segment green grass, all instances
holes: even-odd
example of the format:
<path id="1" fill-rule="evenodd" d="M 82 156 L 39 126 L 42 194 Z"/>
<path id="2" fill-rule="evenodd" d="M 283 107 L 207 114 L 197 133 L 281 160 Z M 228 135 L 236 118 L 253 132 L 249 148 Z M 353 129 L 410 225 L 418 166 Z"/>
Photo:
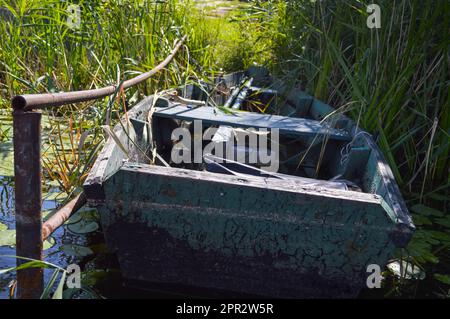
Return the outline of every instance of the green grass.
<path id="1" fill-rule="evenodd" d="M 433 272 L 440 271 L 446 273 L 448 277 L 434 276 L 439 282 L 437 289 L 448 289 L 450 249 L 449 201 L 450 171 L 450 133 L 449 46 L 448 27 L 450 19 L 450 4 L 446 1 L 421 0 L 375 1 L 381 6 L 382 29 L 369 29 L 366 25 L 366 8 L 372 1 L 355 0 L 325 1 L 256 1 L 245 23 L 249 26 L 257 24 L 260 46 L 270 52 L 270 58 L 266 62 L 274 72 L 296 86 L 304 89 L 337 108 L 343 105 L 353 104 L 349 115 L 359 122 L 361 126 L 375 136 L 404 194 L 419 230 L 406 252 L 408 259 L 429 271 L 429 277 L 433 278 Z M 414 289 L 403 291 L 406 295 L 414 295 Z M 431 208 L 440 213 L 435 216 L 429 213 Z"/>
<path id="2" fill-rule="evenodd" d="M 156 2 L 152 1 L 78 1 L 81 8 L 81 24 L 79 29 L 71 29 L 67 23 L 69 16 L 67 11 L 68 3 L 57 0 L 35 1 L 22 0 L 15 2 L 1 0 L 0 5 L 9 9 L 12 18 L 0 22 L 0 39 L 2 43 L 0 54 L 0 73 L 2 77 L 3 103 L 13 94 L 52 91 L 85 89 L 106 85 L 117 81 L 118 68 L 122 73 L 122 78 L 130 77 L 136 73 L 149 70 L 166 56 L 173 44 L 174 40 L 184 34 L 190 35 L 189 46 L 193 55 L 202 66 L 208 64 L 208 56 L 204 53 L 205 41 L 215 29 L 197 25 L 201 19 L 199 15 L 187 14 L 193 5 L 179 1 Z M 140 89 L 143 94 L 148 94 L 165 81 L 181 81 L 190 74 L 186 70 L 189 63 L 182 54 L 178 61 L 179 72 L 162 73 L 162 77 L 147 83 Z"/>
<path id="3" fill-rule="evenodd" d="M 190 79 L 197 79 L 214 73 L 224 51 L 219 49 L 222 40 L 232 28 L 225 19 L 211 19 L 195 7 L 193 1 L 113 0 L 109 1 L 93 0 L 77 1 L 81 11 L 79 28 L 71 28 L 67 2 L 58 0 L 20 0 L 16 1 L 0 0 L 2 18 L 0 23 L 0 108 L 10 110 L 10 97 L 20 94 L 83 90 L 114 84 L 151 69 L 166 57 L 172 48 L 175 40 L 187 35 L 189 39 L 168 68 L 144 83 L 127 91 L 124 96 L 130 106 L 145 96 L 165 88 L 184 83 Z M 119 99 L 112 98 L 92 103 L 86 103 L 45 111 L 49 116 L 49 125 L 44 125 L 44 167 L 47 178 L 58 181 L 63 190 L 70 193 L 82 183 L 103 141 L 101 126 L 106 123 L 113 125 L 117 119 L 116 111 L 123 115 L 124 109 L 122 95 L 118 93 Z M 0 140 L 8 139 L 8 126 L 0 125 Z M 113 121 L 109 123 L 107 108 L 113 111 Z"/>

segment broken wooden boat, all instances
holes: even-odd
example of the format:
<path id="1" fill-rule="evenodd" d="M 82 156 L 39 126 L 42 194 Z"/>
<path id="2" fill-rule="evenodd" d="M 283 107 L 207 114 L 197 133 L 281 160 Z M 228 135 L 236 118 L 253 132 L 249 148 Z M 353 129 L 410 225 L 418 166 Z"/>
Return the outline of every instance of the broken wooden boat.
<path id="1" fill-rule="evenodd" d="M 405 247 L 412 236 L 414 226 L 391 171 L 372 137 L 348 118 L 328 105 L 303 92 L 271 77 L 265 69 L 254 67 L 246 71 L 217 77 L 210 83 L 201 82 L 145 98 L 127 113 L 129 122 L 116 125 L 83 186 L 89 203 L 98 208 L 107 245 L 117 254 L 123 276 L 128 279 L 142 282 L 176 284 L 263 296 L 295 298 L 324 297 L 354 297 L 367 283 L 369 265 L 378 265 L 383 268 L 397 247 Z M 180 136 L 189 131 L 194 137 L 185 147 L 195 144 L 205 151 L 207 145 L 219 146 L 208 152 L 182 154 L 193 161 L 177 162 L 173 160 L 173 149 L 183 141 Z M 260 161 L 260 152 L 267 154 L 278 153 L 276 170 L 269 170 Z M 251 145 L 250 138 L 255 135 L 277 140 L 275 144 Z M 240 133 L 249 134 L 249 138 L 237 146 L 231 142 Z M 234 157 L 226 157 L 219 150 L 224 146 Z M 182 134 L 174 134 L 178 128 Z"/>

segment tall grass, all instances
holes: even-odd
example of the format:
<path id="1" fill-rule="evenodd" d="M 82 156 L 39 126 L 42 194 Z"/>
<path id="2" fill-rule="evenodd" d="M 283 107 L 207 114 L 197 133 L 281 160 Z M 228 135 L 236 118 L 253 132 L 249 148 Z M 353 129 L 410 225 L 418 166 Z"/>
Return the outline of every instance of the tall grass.
<path id="1" fill-rule="evenodd" d="M 191 78 L 196 78 L 211 73 L 217 60 L 217 53 L 214 49 L 220 41 L 222 19 L 206 19 L 204 14 L 197 10 L 192 1 L 114 0 L 108 1 L 96 0 L 63 1 L 59 0 L 0 0 L 0 108 L 9 108 L 9 99 L 18 94 L 83 90 L 114 84 L 151 69 L 168 55 L 176 39 L 188 34 L 188 41 L 167 69 L 148 81 L 126 92 L 126 103 L 117 103 L 115 98 L 50 110 L 44 113 L 50 117 L 44 122 L 44 168 L 48 178 L 60 182 L 62 189 L 69 193 L 83 181 L 102 140 L 101 125 L 106 123 L 106 109 L 116 108 L 122 115 L 127 103 L 129 107 L 145 95 L 153 94 L 157 90 L 184 83 Z M 72 3 L 80 7 L 80 24 L 73 26 L 70 7 Z M 0 131 L 2 136 L 6 129 L 2 127 Z"/>
<path id="2" fill-rule="evenodd" d="M 20 93 L 87 89 L 117 82 L 117 69 L 127 72 L 121 77 L 129 77 L 136 73 L 150 69 L 165 57 L 172 46 L 175 39 L 185 34 L 189 35 L 189 44 L 191 55 L 204 67 L 208 65 L 207 39 L 214 36 L 215 28 L 210 28 L 192 8 L 190 2 L 172 0 L 168 1 L 157 1 L 143 0 L 139 1 L 119 0 L 104 1 L 98 0 L 85 0 L 75 1 L 81 8 L 81 23 L 79 28 L 70 28 L 69 2 L 57 0 L 20 0 L 16 1 L 0 0 L 0 7 L 8 9 L 8 14 L 0 21 L 0 40 L 2 44 L 0 51 L 0 70 L 3 92 L 2 97 L 4 102 L 10 96 Z M 172 81 L 183 81 L 188 74 L 182 68 L 181 72 L 163 73 L 164 79 Z M 143 95 L 151 93 L 160 78 L 141 87 Z M 190 62 L 178 60 L 174 68 L 186 66 Z"/>
<path id="3" fill-rule="evenodd" d="M 266 61 L 277 74 L 334 106 L 353 105 L 349 115 L 359 120 L 360 125 L 374 135 L 407 199 L 419 232 L 408 249 L 415 263 L 450 274 L 447 264 L 450 257 L 450 218 L 449 214 L 450 158 L 450 139 L 449 42 L 450 2 L 437 0 L 381 0 L 377 1 L 355 0 L 323 1 L 255 1 L 247 24 L 258 24 L 260 40 L 272 56 Z M 377 3 L 381 8 L 381 29 L 369 29 L 366 24 L 367 16 L 366 7 L 372 3 Z M 450 283 L 450 277 L 437 276 L 441 281 Z"/>

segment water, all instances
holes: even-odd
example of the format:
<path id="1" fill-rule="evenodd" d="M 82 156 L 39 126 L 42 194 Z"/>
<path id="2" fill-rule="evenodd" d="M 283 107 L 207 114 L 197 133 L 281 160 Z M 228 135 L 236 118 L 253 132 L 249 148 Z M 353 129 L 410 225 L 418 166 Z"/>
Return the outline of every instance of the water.
<path id="1" fill-rule="evenodd" d="M 83 291 L 79 291 L 71 298 L 159 298 L 187 296 L 225 296 L 236 296 L 236 293 L 216 292 L 208 290 L 199 291 L 194 289 L 172 285 L 169 289 L 165 288 L 146 286 L 146 290 L 138 289 L 126 285 L 120 274 L 118 263 L 115 255 L 109 252 L 105 244 L 101 228 L 95 231 L 84 234 L 79 234 L 72 232 L 70 224 L 64 224 L 51 235 L 55 243 L 51 248 L 44 250 L 44 260 L 64 268 L 71 264 L 77 264 L 82 272 L 82 285 Z M 14 182 L 12 177 L 0 176 L 0 222 L 10 229 L 15 229 L 14 204 Z M 0 246 L 0 270 L 16 266 L 16 259 L 3 256 L 8 255 L 16 256 L 15 247 Z M 9 299 L 9 283 L 15 279 L 15 272 L 9 272 L 0 276 L 0 299 Z M 92 252 L 85 256 L 73 255 L 72 245 L 89 248 Z M 59 202 L 55 200 L 44 200 L 42 210 L 47 211 L 58 207 Z M 46 284 L 53 274 L 53 269 L 44 269 L 44 276 Z M 84 206 L 80 211 L 87 213 L 85 218 L 92 217 L 93 210 Z"/>
<path id="2" fill-rule="evenodd" d="M 77 245 L 85 247 L 93 246 L 98 251 L 104 245 L 102 237 L 98 231 L 93 233 L 85 234 L 77 234 L 69 230 L 67 225 L 63 225 L 54 232 L 51 236 L 55 243 L 51 248 L 44 250 L 44 259 L 49 262 L 56 264 L 64 268 L 68 265 L 74 263 L 81 265 L 86 265 L 94 256 L 86 256 L 84 257 L 74 256 L 73 253 L 64 249 L 65 245 Z M 0 176 L 0 193 L 1 197 L 0 214 L 0 222 L 6 225 L 10 229 L 15 229 L 14 206 L 14 183 L 11 177 Z M 4 257 L 4 255 L 16 255 L 15 248 L 6 246 L 0 246 L 0 269 L 3 269 L 15 266 L 16 260 L 13 258 Z M 15 278 L 15 272 L 10 272 L 0 276 L 0 298 L 9 298 L 8 283 Z M 57 200 L 43 200 L 42 211 L 52 210 L 58 206 Z M 52 269 L 45 269 L 45 279 L 47 281 L 52 273 Z"/>

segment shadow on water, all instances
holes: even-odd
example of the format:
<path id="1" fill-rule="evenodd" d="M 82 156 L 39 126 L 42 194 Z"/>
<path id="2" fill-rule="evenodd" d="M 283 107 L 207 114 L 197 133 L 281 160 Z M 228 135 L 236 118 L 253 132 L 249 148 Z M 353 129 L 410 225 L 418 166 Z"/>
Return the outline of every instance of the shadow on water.
<path id="1" fill-rule="evenodd" d="M 52 235 L 54 242 L 53 246 L 44 251 L 44 257 L 46 261 L 53 263 L 64 268 L 73 263 L 77 264 L 81 267 L 83 281 L 84 279 L 92 290 L 98 293 L 98 296 L 103 296 L 108 297 L 109 291 L 105 291 L 97 290 L 96 285 L 111 275 L 113 279 L 109 285 L 104 286 L 113 291 L 113 295 L 120 295 L 121 286 L 121 282 L 120 276 L 117 276 L 116 263 L 114 256 L 108 253 L 105 246 L 102 234 L 98 231 L 84 234 L 78 234 L 70 230 L 68 225 L 64 225 L 55 231 Z M 0 197 L 1 201 L 0 210 L 0 223 L 6 225 L 8 229 L 15 229 L 14 206 L 14 182 L 12 177 L 0 176 Z M 14 267 L 16 262 L 15 258 L 3 257 L 6 255 L 15 255 L 15 247 L 11 246 L 0 246 L 0 269 Z M 15 279 L 15 272 L 10 272 L 0 276 L 0 299 L 9 298 L 9 291 L 8 286 L 11 281 Z M 58 201 L 54 200 L 44 200 L 42 208 L 44 212 L 51 211 L 59 205 Z M 78 253 L 73 247 L 89 247 L 90 254 L 82 253 Z M 52 273 L 52 269 L 46 269 L 44 273 L 46 283 L 49 280 Z"/>

